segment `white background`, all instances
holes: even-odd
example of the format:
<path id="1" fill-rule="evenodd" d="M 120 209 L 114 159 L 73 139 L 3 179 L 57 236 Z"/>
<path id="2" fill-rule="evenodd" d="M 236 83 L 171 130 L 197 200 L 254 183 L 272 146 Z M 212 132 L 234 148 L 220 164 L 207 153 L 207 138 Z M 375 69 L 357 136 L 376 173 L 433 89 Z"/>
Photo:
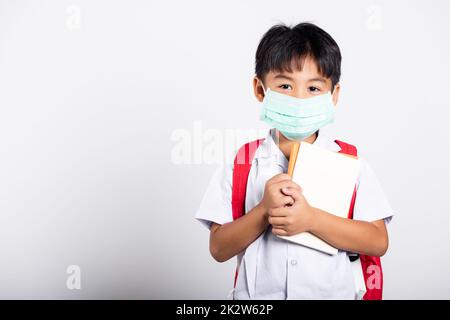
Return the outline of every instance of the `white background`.
<path id="1" fill-rule="evenodd" d="M 219 265 L 208 253 L 208 231 L 194 220 L 194 215 L 216 165 L 205 163 L 175 164 L 171 155 L 176 144 L 171 135 L 181 129 L 193 134 L 196 121 L 206 130 L 266 128 L 258 121 L 258 105 L 251 89 L 255 51 L 262 34 L 275 23 L 295 24 L 304 21 L 316 23 L 330 33 L 339 44 L 343 56 L 341 97 L 334 131 L 341 138 L 357 145 L 375 170 L 396 213 L 390 227 L 390 248 L 383 260 L 385 276 L 385 299 L 450 298 L 450 259 L 449 150 L 450 26 L 448 1 L 184 1 L 3 1 L 0 7 L 0 298 L 225 298 L 233 282 L 235 259 Z M 66 268 L 77 264 L 81 269 L 81 290 L 68 290 Z"/>

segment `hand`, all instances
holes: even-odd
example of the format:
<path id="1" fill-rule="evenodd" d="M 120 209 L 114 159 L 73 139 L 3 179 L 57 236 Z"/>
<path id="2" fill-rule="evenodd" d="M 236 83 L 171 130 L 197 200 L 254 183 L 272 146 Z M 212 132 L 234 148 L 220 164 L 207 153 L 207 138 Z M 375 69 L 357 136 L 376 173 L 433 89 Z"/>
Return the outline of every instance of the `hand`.
<path id="1" fill-rule="evenodd" d="M 292 205 L 294 202 L 294 198 L 281 192 L 282 188 L 299 188 L 299 186 L 293 182 L 291 177 L 287 174 L 282 173 L 274 176 L 266 182 L 263 199 L 260 204 L 264 209 L 267 218 L 268 217 L 268 213 L 271 209 L 283 207 L 287 205 Z"/>
<path id="2" fill-rule="evenodd" d="M 285 196 L 289 196 L 293 198 L 294 202 L 292 206 L 288 206 L 270 209 L 268 213 L 269 215 L 268 221 L 272 226 L 272 231 L 274 235 L 290 236 L 310 230 L 313 222 L 314 216 L 313 208 L 308 203 L 304 197 L 299 186 L 295 187 L 283 187 L 281 191 Z"/>

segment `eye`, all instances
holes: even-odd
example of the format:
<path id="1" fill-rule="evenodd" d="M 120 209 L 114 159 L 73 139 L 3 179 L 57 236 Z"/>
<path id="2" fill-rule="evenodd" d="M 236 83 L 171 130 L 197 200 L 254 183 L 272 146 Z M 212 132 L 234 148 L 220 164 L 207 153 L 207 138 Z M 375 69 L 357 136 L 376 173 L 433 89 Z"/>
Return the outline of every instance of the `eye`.
<path id="1" fill-rule="evenodd" d="M 313 93 L 321 92 L 320 91 L 320 89 L 316 87 L 312 86 L 311 86 L 307 88 L 309 89 L 308 90 Z"/>
<path id="2" fill-rule="evenodd" d="M 284 90 L 292 90 L 292 86 L 288 84 L 283 84 L 278 87 Z"/>

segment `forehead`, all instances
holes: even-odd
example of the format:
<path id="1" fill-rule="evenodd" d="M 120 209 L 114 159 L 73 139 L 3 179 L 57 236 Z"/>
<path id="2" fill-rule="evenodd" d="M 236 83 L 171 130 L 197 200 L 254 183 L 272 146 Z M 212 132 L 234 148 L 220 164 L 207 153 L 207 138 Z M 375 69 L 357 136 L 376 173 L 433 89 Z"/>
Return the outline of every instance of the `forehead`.
<path id="1" fill-rule="evenodd" d="M 290 63 L 277 70 L 272 70 L 267 73 L 267 79 L 281 78 L 285 76 L 290 78 L 299 79 L 320 78 L 327 79 L 322 73 L 319 68 L 314 58 L 308 56 L 304 58 L 293 59 Z"/>

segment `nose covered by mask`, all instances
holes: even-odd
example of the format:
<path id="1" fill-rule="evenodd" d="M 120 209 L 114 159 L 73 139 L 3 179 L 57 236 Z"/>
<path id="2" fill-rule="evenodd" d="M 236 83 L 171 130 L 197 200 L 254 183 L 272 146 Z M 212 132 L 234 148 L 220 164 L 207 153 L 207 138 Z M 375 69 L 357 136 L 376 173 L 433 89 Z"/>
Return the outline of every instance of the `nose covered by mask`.
<path id="1" fill-rule="evenodd" d="M 335 109 L 330 92 L 309 98 L 302 99 L 279 93 L 268 88 L 266 89 L 261 111 L 260 118 L 269 125 L 277 129 L 287 138 L 291 140 L 302 140 L 310 136 L 324 126 L 334 122 L 334 117 Z"/>

